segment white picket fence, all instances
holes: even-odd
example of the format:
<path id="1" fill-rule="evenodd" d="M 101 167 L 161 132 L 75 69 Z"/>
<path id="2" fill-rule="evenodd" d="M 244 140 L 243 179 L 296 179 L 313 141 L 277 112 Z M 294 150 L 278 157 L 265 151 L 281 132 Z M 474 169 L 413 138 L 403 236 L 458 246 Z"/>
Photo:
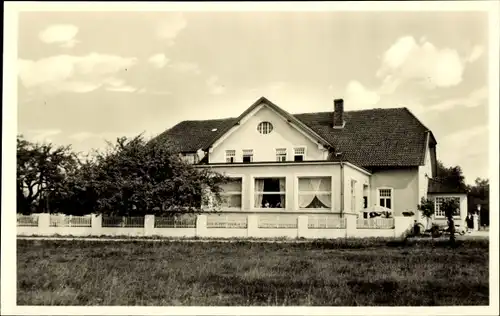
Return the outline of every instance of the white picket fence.
<path id="1" fill-rule="evenodd" d="M 336 216 L 326 215 L 311 215 L 313 216 L 308 216 L 308 228 L 311 229 L 345 229 L 346 227 L 346 218 L 340 218 Z"/>
<path id="2" fill-rule="evenodd" d="M 84 216 L 78 216 L 52 215 L 51 213 L 50 218 L 50 222 L 49 226 L 52 227 L 92 227 L 91 222 L 92 218 L 90 215 Z"/>
<path id="3" fill-rule="evenodd" d="M 281 214 L 277 215 L 271 214 L 264 214 L 259 216 L 258 227 L 268 229 L 272 228 L 277 229 L 296 229 L 298 226 L 298 216 L 296 215 Z"/>
<path id="4" fill-rule="evenodd" d="M 395 226 L 394 218 L 372 218 L 368 219 L 360 218 L 357 221 L 357 228 L 360 229 L 393 229 Z"/>
<path id="5" fill-rule="evenodd" d="M 399 236 L 409 229 L 413 223 L 413 217 L 403 217 L 367 219 L 358 219 L 356 214 L 344 214 L 343 219 L 334 214 L 249 214 L 222 213 L 218 214 L 188 214 L 180 216 L 163 217 L 151 215 L 143 217 L 113 217 L 92 215 L 86 216 L 72 216 L 41 214 L 36 214 L 29 216 L 17 215 L 17 235 L 66 235 L 85 236 L 118 235 L 139 236 L 210 237 L 230 238 L 235 237 L 280 237 L 329 238 L 352 237 L 390 237 Z"/>
<path id="6" fill-rule="evenodd" d="M 38 215 L 35 214 L 31 215 L 22 215 L 18 214 L 17 217 L 17 226 L 20 227 L 38 227 Z"/>
<path id="7" fill-rule="evenodd" d="M 246 229 L 248 226 L 247 217 L 246 215 L 232 214 L 208 214 L 207 217 L 207 228 L 227 228 Z"/>

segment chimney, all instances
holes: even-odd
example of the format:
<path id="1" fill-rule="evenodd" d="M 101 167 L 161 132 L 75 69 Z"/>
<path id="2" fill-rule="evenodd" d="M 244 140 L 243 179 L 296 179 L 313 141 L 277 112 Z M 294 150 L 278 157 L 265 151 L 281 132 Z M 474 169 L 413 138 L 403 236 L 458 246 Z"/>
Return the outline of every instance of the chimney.
<path id="1" fill-rule="evenodd" d="M 335 99 L 334 102 L 333 124 L 334 129 L 335 128 L 343 128 L 345 124 L 344 117 L 344 103 L 343 99 Z"/>

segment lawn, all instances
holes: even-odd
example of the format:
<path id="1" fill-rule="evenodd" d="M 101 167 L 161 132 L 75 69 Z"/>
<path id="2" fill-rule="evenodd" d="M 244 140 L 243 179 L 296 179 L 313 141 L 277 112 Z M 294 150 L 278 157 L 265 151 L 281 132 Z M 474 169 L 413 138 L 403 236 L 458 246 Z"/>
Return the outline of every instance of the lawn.
<path id="1" fill-rule="evenodd" d="M 355 306 L 489 305 L 488 240 L 461 240 L 455 249 L 440 241 L 411 241 L 403 244 L 380 239 L 351 240 L 321 241 L 297 244 L 257 243 L 242 242 L 232 243 L 200 243 L 125 241 L 121 242 L 91 241 L 65 241 L 17 240 L 17 305 L 134 305 L 147 306 L 170 305 L 185 306 L 194 305 L 233 306 L 264 305 Z"/>

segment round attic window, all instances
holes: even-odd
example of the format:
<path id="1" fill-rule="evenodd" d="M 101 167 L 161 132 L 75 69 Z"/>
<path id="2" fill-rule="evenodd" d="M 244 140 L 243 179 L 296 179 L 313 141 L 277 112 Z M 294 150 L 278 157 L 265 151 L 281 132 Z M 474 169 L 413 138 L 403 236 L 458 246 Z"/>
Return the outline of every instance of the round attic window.
<path id="1" fill-rule="evenodd" d="M 269 134 L 273 129 L 273 125 L 269 122 L 262 122 L 258 124 L 257 129 L 261 134 Z"/>

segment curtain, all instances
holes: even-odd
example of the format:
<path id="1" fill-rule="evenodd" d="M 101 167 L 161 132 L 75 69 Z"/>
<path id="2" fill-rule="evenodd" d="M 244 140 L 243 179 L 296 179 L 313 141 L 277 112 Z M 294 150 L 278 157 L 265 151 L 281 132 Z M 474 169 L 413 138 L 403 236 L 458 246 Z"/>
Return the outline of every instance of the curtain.
<path id="1" fill-rule="evenodd" d="M 331 192 L 331 183 L 328 179 L 320 178 L 303 178 L 299 180 L 299 208 L 307 208 L 316 197 L 325 207 L 330 208 L 331 206 L 331 193 L 326 193 L 327 192 Z M 319 193 L 324 191 L 325 193 Z"/>
<path id="2" fill-rule="evenodd" d="M 260 208 L 262 207 L 263 195 L 262 193 L 264 189 L 264 179 L 255 179 L 255 183 L 254 198 L 254 207 L 256 208 Z"/>

